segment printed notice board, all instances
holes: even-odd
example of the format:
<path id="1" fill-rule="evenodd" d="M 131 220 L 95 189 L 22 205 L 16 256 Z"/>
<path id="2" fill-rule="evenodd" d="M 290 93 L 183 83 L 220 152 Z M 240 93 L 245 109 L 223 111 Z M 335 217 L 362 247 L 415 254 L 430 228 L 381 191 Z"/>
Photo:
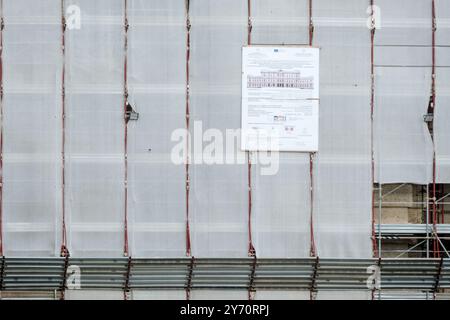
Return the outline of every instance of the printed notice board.
<path id="1" fill-rule="evenodd" d="M 242 56 L 242 122 L 241 149 L 248 151 L 277 151 L 314 152 L 318 151 L 319 107 L 319 48 L 294 46 L 244 46 Z"/>

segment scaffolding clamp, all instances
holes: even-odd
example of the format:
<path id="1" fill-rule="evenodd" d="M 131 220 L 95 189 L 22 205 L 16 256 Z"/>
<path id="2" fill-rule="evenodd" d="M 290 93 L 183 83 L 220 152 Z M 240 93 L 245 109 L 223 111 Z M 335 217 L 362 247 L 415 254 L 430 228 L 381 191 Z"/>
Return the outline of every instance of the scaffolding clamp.
<path id="1" fill-rule="evenodd" d="M 257 259 L 256 255 L 253 257 L 253 261 L 251 266 L 251 270 L 249 278 L 248 292 L 248 296 L 249 300 L 251 300 L 253 299 L 254 291 L 255 293 L 254 283 L 256 272 L 257 263 Z"/>
<path id="2" fill-rule="evenodd" d="M 125 294 L 129 291 L 130 287 L 130 279 L 132 263 L 132 258 L 130 257 L 128 257 L 127 268 L 125 276 L 124 289 Z"/>
<path id="3" fill-rule="evenodd" d="M 439 289 L 440 282 L 441 278 L 442 271 L 444 258 L 442 257 L 440 260 L 438 270 L 435 281 L 434 289 L 433 292 L 436 293 Z"/>
<path id="4" fill-rule="evenodd" d="M 186 300 L 190 300 L 190 294 L 192 287 L 192 283 L 193 271 L 195 263 L 195 257 L 191 257 L 191 259 L 190 263 L 188 267 L 188 271 L 186 285 L 185 289 L 186 291 Z"/>
<path id="5" fill-rule="evenodd" d="M 317 277 L 319 265 L 320 260 L 318 256 L 317 256 L 314 263 L 313 267 L 313 271 L 311 279 L 310 291 L 313 292 L 315 292 L 317 289 L 317 284 L 316 286 L 317 278 Z"/>

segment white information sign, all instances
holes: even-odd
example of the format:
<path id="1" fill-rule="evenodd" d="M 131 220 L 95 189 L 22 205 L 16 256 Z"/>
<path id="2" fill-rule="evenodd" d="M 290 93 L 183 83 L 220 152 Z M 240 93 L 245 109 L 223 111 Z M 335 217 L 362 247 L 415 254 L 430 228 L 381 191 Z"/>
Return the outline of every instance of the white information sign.
<path id="1" fill-rule="evenodd" d="M 318 151 L 319 101 L 319 49 L 310 47 L 288 46 L 245 46 L 243 50 L 242 83 L 242 149 L 250 151 L 281 151 L 314 152 Z"/>

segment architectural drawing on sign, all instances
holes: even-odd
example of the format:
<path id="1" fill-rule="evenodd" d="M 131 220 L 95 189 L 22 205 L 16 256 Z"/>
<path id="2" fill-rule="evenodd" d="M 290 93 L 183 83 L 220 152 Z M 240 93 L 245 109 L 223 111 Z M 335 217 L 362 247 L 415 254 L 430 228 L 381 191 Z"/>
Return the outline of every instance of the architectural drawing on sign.
<path id="1" fill-rule="evenodd" d="M 262 71 L 260 76 L 248 75 L 247 80 L 247 88 L 272 88 L 270 87 L 287 88 L 308 89 L 310 90 L 314 88 L 313 83 L 313 77 L 302 77 L 301 72 L 299 71 L 286 71 L 281 70 L 277 71 Z"/>

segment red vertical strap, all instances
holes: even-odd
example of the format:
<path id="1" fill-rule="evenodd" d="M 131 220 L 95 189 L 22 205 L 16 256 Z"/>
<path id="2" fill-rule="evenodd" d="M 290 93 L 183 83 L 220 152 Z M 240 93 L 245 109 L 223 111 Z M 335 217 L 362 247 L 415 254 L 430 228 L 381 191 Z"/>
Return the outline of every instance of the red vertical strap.
<path id="1" fill-rule="evenodd" d="M 252 172 L 251 153 L 250 151 L 247 151 L 248 177 L 248 255 L 252 257 L 256 256 L 256 252 L 253 244 L 252 237 L 252 225 L 251 227 L 252 221 L 252 179 L 251 174 Z M 247 45 L 251 45 L 252 22 L 251 17 L 251 0 L 248 0 L 247 3 L 248 12 Z"/>
<path id="2" fill-rule="evenodd" d="M 371 28 L 370 32 L 371 42 L 371 93 L 370 106 L 371 110 L 370 114 L 371 118 L 371 187 L 372 191 L 371 208 L 371 223 L 372 243 L 373 257 L 379 256 L 377 238 L 376 240 L 375 223 L 375 194 L 374 190 L 375 178 L 375 168 L 374 145 L 374 120 L 375 98 L 375 79 L 374 56 L 374 49 L 375 33 L 376 29 L 375 27 L 374 4 L 374 0 L 370 0 L 371 12 Z M 378 222 L 381 224 L 381 221 Z"/>
<path id="3" fill-rule="evenodd" d="M 190 69 L 189 71 L 190 63 L 190 30 L 191 28 L 189 11 L 190 9 L 190 0 L 185 0 L 186 20 L 186 85 L 186 101 L 185 112 L 186 128 L 186 132 L 188 136 L 186 140 L 186 156 L 185 171 L 186 207 L 185 211 L 186 227 L 186 256 L 191 256 L 191 247 L 189 207 L 190 189 L 190 145 L 189 141 L 190 123 Z"/>
<path id="4" fill-rule="evenodd" d="M 310 257 L 316 257 L 317 253 L 315 242 L 314 227 L 314 153 L 310 153 L 309 156 L 310 192 Z M 312 0 L 309 0 L 308 16 L 309 20 L 309 45 L 312 46 L 313 44 L 314 30 L 313 17 Z"/>
<path id="5" fill-rule="evenodd" d="M 432 0 L 432 76 L 431 99 L 430 110 L 433 115 L 435 114 L 436 100 L 436 27 L 437 29 L 436 21 L 436 17 L 435 0 Z M 433 177 L 432 186 L 432 219 L 434 232 L 436 233 L 437 216 L 438 216 L 437 210 L 437 206 L 436 179 L 436 154 L 434 134 L 434 116 L 432 124 L 433 158 L 433 166 L 432 173 Z M 436 239 L 434 241 L 434 256 L 439 258 L 440 254 L 439 249 L 439 245 Z"/>
<path id="6" fill-rule="evenodd" d="M 3 0 L 0 0 L 0 15 L 1 13 L 0 20 L 0 256 L 3 256 L 3 32 L 4 28 L 3 5 Z"/>
<path id="7" fill-rule="evenodd" d="M 61 86 L 61 129 L 62 127 L 61 136 L 61 211 L 62 227 L 60 255 L 63 257 L 69 256 L 69 252 L 67 246 L 66 216 L 65 207 L 65 166 L 66 162 L 65 155 L 66 131 L 65 133 L 66 124 L 65 120 L 66 114 L 65 107 L 66 107 L 65 84 L 66 57 L 65 52 L 65 46 L 66 42 L 65 37 L 66 28 L 65 9 L 65 0 L 61 0 L 61 43 L 62 63 Z"/>
<path id="8" fill-rule="evenodd" d="M 313 175 L 314 167 L 314 153 L 310 153 L 310 255 L 311 257 L 315 257 L 317 256 L 317 252 L 316 248 L 314 230 L 314 173 Z"/>
<path id="9" fill-rule="evenodd" d="M 128 35 L 129 24 L 128 23 L 128 5 L 127 0 L 124 0 L 124 89 L 123 87 L 124 95 L 123 108 L 124 130 L 124 256 L 129 256 L 128 237 L 128 153 L 128 129 L 127 124 L 126 117 L 128 98 Z"/>

